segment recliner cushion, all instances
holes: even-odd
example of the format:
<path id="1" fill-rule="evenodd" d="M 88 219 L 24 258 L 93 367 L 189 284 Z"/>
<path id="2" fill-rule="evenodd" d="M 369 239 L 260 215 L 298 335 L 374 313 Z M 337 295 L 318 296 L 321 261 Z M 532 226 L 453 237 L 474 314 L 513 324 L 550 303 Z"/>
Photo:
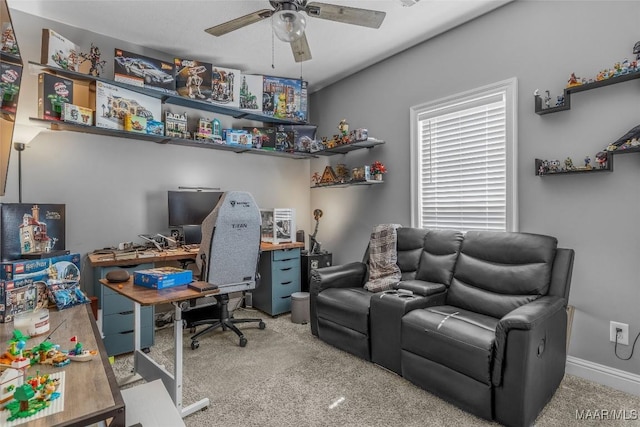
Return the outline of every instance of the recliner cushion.
<path id="1" fill-rule="evenodd" d="M 405 315 L 402 320 L 402 349 L 410 352 L 461 373 L 484 384 L 491 385 L 491 374 L 495 336 L 495 330 L 498 323 L 498 319 L 481 314 L 472 312 L 456 307 L 446 305 L 414 310 Z"/>
<path id="2" fill-rule="evenodd" d="M 337 324 L 359 332 L 368 336 L 369 334 L 369 312 L 370 298 L 375 294 L 370 292 L 363 288 L 328 288 L 318 294 L 316 299 L 317 313 L 317 317 L 327 319 Z"/>

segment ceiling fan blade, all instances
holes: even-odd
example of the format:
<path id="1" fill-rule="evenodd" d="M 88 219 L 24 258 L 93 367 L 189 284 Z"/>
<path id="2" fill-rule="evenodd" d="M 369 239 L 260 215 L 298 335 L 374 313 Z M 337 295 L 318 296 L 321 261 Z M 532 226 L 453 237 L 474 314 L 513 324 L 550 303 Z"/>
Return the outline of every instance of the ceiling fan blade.
<path id="1" fill-rule="evenodd" d="M 344 6 L 317 2 L 311 2 L 306 5 L 304 9 L 306 13 L 310 16 L 328 20 L 374 28 L 379 28 L 387 13 L 379 11 Z"/>
<path id="2" fill-rule="evenodd" d="M 274 11 L 270 9 L 263 9 L 229 21 L 207 29 L 204 31 L 214 36 L 221 36 L 233 31 L 265 19 L 271 17 Z"/>
<path id="3" fill-rule="evenodd" d="M 303 62 L 312 59 L 309 46 L 307 41 L 306 34 L 303 34 L 300 38 L 290 43 L 295 60 L 295 62 Z"/>

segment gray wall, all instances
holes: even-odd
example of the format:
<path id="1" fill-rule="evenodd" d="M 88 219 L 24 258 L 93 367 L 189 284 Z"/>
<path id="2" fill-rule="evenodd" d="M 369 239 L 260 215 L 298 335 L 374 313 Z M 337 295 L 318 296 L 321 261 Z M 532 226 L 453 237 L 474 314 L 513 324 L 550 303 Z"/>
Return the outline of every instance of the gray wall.
<path id="1" fill-rule="evenodd" d="M 66 203 L 67 223 L 66 248 L 82 254 L 128 241 L 143 243 L 138 234 L 168 233 L 167 191 L 183 186 L 219 187 L 223 190 L 251 191 L 260 207 L 292 207 L 296 209 L 298 228 L 308 229 L 310 214 L 309 161 L 259 155 L 241 154 L 218 150 L 158 144 L 151 142 L 78 133 L 49 131 L 38 135 L 22 155 L 23 185 L 23 203 Z M 12 10 L 15 30 L 24 61 L 40 62 L 41 28 L 50 28 L 79 44 L 85 53 L 93 41 L 99 48 L 109 64 L 103 75 L 107 79 L 113 76 L 113 52 L 116 47 L 171 61 L 172 55 L 143 49 L 134 44 L 95 34 Z M 31 72 L 27 65 L 22 81 L 17 120 L 22 126 L 39 125 L 28 118 L 37 116 L 37 71 Z M 17 154 L 12 152 L 6 194 L 0 200 L 3 204 L 18 202 L 18 179 Z M 82 271 L 83 287 L 91 293 L 94 286 L 90 282 L 92 271 L 83 256 L 84 266 Z M 218 116 L 224 127 L 254 125 L 250 122 Z M 191 117 L 215 117 L 212 113 L 189 111 Z"/>
<path id="2" fill-rule="evenodd" d="M 321 172 L 328 161 L 333 165 L 342 162 L 353 167 L 379 160 L 389 167 L 384 186 L 311 189 L 311 208 L 321 208 L 324 212 L 317 238 L 332 253 L 337 264 L 361 259 L 372 228 L 377 223 L 398 223 L 410 226 L 409 107 L 513 77 L 518 79 L 518 184 L 520 230 L 557 236 L 560 246 L 576 249 L 576 256 L 570 300 L 576 309 L 569 355 L 640 375 L 640 357 L 625 362 L 615 358 L 609 338 L 609 320 L 630 324 L 631 340 L 640 332 L 640 244 L 640 227 L 636 224 L 640 213 L 640 154 L 621 155 L 615 158 L 615 172 L 609 173 L 546 177 L 534 176 L 534 158 L 563 159 L 570 155 L 578 165 L 587 154 L 595 161 L 594 154 L 640 122 L 640 79 L 573 95 L 571 110 L 544 116 L 534 114 L 533 92 L 537 88 L 560 95 L 571 72 L 581 77 L 594 77 L 599 70 L 609 68 L 626 57 L 632 59 L 632 47 L 639 39 L 640 1 L 516 1 L 318 92 L 311 97 L 311 107 L 321 135 L 333 135 L 340 119 L 346 118 L 352 128 L 366 127 L 372 135 L 387 141 L 384 146 L 332 158 L 312 161 L 311 172 Z M 622 346 L 619 351 L 626 356 L 632 348 Z"/>

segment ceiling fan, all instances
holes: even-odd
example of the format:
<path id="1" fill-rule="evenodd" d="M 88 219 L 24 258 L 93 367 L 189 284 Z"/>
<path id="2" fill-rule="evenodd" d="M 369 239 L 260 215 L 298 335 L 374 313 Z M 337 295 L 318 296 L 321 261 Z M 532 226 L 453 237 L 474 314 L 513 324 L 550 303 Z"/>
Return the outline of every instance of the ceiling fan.
<path id="1" fill-rule="evenodd" d="M 213 36 L 220 36 L 249 25 L 271 17 L 273 31 L 280 40 L 290 43 L 296 63 L 306 61 L 312 58 L 306 36 L 304 32 L 306 25 L 306 19 L 300 12 L 304 12 L 311 17 L 373 28 L 379 28 L 386 16 L 385 12 L 324 3 L 314 2 L 307 3 L 307 0 L 268 0 L 273 9 L 262 9 L 204 30 Z"/>

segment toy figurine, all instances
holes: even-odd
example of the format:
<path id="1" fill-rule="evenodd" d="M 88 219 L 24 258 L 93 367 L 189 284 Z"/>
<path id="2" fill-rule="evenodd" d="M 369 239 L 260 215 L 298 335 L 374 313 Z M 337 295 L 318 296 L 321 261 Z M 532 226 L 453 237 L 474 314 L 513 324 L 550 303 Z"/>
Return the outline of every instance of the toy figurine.
<path id="1" fill-rule="evenodd" d="M 597 162 L 600 169 L 604 169 L 606 168 L 607 158 L 607 153 L 605 152 L 598 152 L 596 155 L 596 162 Z"/>
<path id="2" fill-rule="evenodd" d="M 311 178 L 315 185 L 318 185 L 320 182 L 322 177 L 321 176 L 318 172 L 315 172 Z"/>
<path id="3" fill-rule="evenodd" d="M 564 162 L 565 164 L 565 168 L 567 171 L 576 169 L 570 157 L 567 157 Z"/>
<path id="4" fill-rule="evenodd" d="M 576 77 L 575 73 L 571 73 L 570 77 L 568 81 L 567 87 L 572 87 L 581 85 L 581 83 L 578 77 Z"/>
<path id="5" fill-rule="evenodd" d="M 88 74 L 98 77 L 104 70 L 105 60 L 101 60 L 101 53 L 98 47 L 92 43 L 90 49 L 89 53 L 80 53 L 79 56 L 81 60 L 80 64 L 90 60 L 91 66 Z"/>
<path id="6" fill-rule="evenodd" d="M 632 49 L 633 54 L 636 54 L 636 60 L 640 61 L 640 41 L 639 41 L 635 43 L 633 50 Z"/>
<path id="7" fill-rule="evenodd" d="M 564 95 L 561 95 L 557 96 L 556 106 L 563 106 L 564 104 Z"/>
<path id="8" fill-rule="evenodd" d="M 546 108 L 549 108 L 550 106 L 551 98 L 549 89 L 545 91 L 545 96 L 544 101 Z"/>
<path id="9" fill-rule="evenodd" d="M 591 163 L 591 159 L 590 156 L 587 155 L 584 159 L 585 169 L 590 170 L 592 169 Z"/>
<path id="10" fill-rule="evenodd" d="M 344 136 L 348 135 L 349 131 L 349 126 L 345 119 L 342 119 L 339 124 L 338 126 L 338 130 L 339 130 L 341 135 Z"/>

